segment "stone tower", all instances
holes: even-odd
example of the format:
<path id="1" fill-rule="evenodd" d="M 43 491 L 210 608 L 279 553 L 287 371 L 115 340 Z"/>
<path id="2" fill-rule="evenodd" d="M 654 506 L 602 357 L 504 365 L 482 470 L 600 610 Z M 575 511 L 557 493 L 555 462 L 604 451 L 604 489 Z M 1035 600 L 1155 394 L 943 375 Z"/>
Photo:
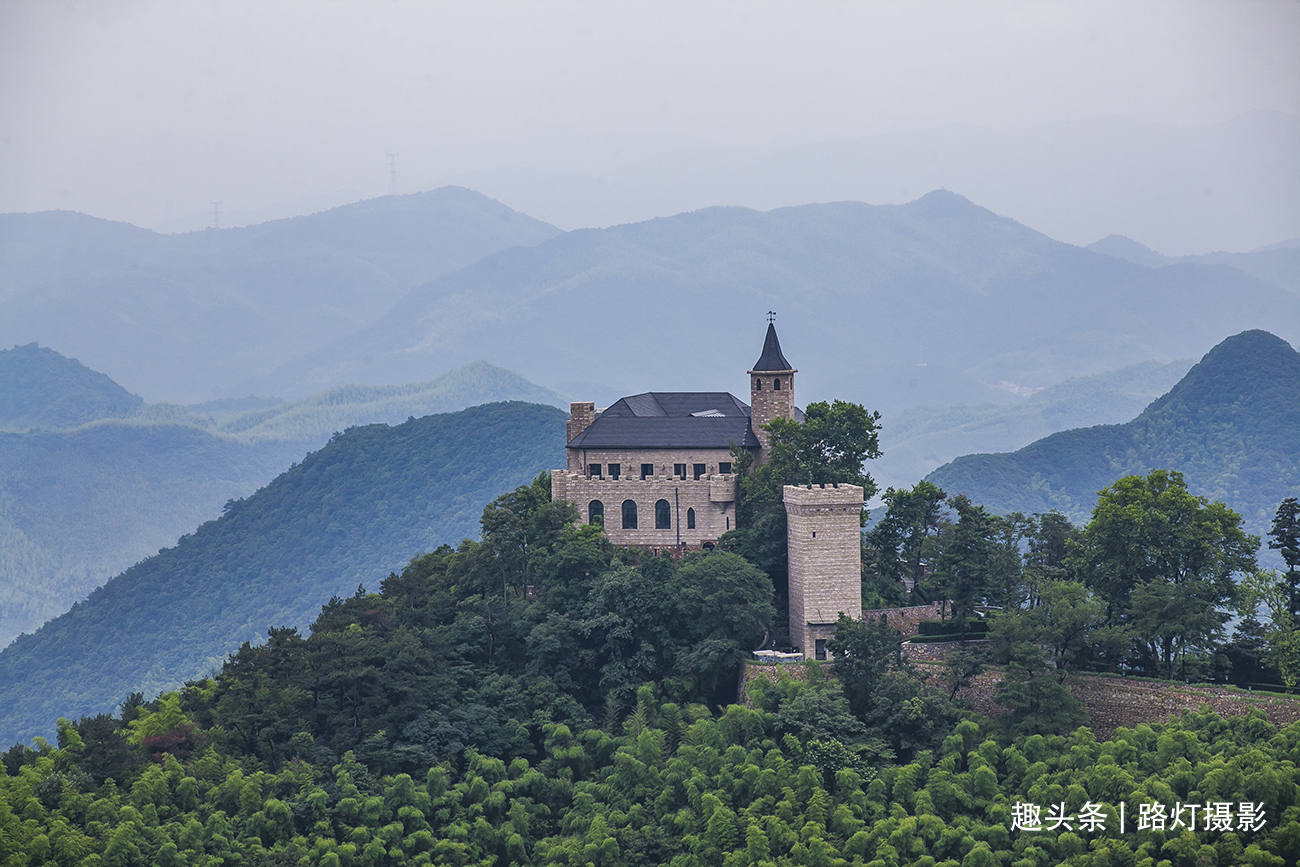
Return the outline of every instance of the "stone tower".
<path id="1" fill-rule="evenodd" d="M 795 419 L 794 390 L 794 375 L 796 371 L 783 356 L 774 326 L 769 322 L 762 353 L 759 359 L 748 373 L 750 377 L 751 428 L 762 446 L 756 463 L 761 463 L 765 460 L 770 436 L 761 427 L 777 418 Z"/>
<path id="2" fill-rule="evenodd" d="M 861 534 L 860 517 L 864 500 L 863 487 L 841 484 L 828 486 L 784 486 L 783 493 L 788 529 L 789 621 L 790 644 L 801 649 L 806 659 L 827 659 L 826 642 L 833 637 L 833 627 L 841 612 L 854 620 L 861 619 Z"/>

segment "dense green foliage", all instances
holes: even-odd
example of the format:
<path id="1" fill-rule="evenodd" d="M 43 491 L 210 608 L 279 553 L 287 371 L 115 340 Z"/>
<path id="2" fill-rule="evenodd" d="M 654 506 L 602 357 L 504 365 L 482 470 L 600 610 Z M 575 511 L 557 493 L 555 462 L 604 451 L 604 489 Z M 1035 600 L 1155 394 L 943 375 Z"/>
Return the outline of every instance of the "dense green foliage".
<path id="1" fill-rule="evenodd" d="M 1300 859 L 1300 806 L 1297 802 L 1299 725 L 1278 731 L 1258 715 L 1225 721 L 1206 711 L 1173 724 L 1120 729 L 1113 740 L 1099 743 L 1085 727 L 1069 735 L 995 739 L 967 719 L 935 750 L 925 750 L 905 764 L 864 765 L 835 742 L 802 739 L 783 725 L 781 714 L 732 706 L 720 713 L 655 699 L 647 686 L 631 713 L 585 729 L 547 721 L 531 727 L 500 756 L 474 749 L 428 768 L 382 776 L 350 751 L 335 761 L 312 759 L 312 737 L 299 736 L 296 753 L 272 764 L 210 745 L 192 752 L 153 731 L 167 725 L 195 726 L 172 700 L 129 708 L 122 721 L 99 718 L 60 726 L 59 748 L 11 749 L 0 772 L 0 863 L 8 867 L 42 864 L 116 867 L 243 864 L 378 867 L 407 864 L 707 867 L 998 867 L 1158 867 L 1283 867 Z M 1136 829 L 1143 804 L 1231 802 L 1232 830 Z M 1089 803 L 1102 806 L 1105 830 L 1011 830 L 1016 803 L 1063 806 L 1075 816 Z M 1239 803 L 1262 804 L 1264 825 L 1256 831 L 1236 827 Z M 111 745 L 121 777 L 105 778 L 98 761 Z M 1127 808 L 1124 833 L 1118 828 L 1118 804 Z"/>
<path id="2" fill-rule="evenodd" d="M 155 693 L 206 672 L 242 642 L 256 638 L 270 625 L 307 626 L 322 597 L 350 593 L 361 582 L 372 586 L 413 553 L 473 535 L 482 506 L 498 493 L 563 460 L 555 451 L 563 436 L 564 414 L 554 408 L 507 402 L 413 420 L 394 427 L 375 425 L 349 430 L 247 499 L 231 501 L 223 516 L 115 578 L 66 613 L 0 652 L 0 730 L 6 740 L 45 731 L 53 715 L 104 712 L 133 690 Z"/>
<path id="3" fill-rule="evenodd" d="M 1258 535 L 1266 530 L 1279 502 L 1300 493 L 1300 355 L 1284 341 L 1263 331 L 1249 331 L 1227 339 L 1210 351 L 1175 387 L 1130 423 L 1059 432 L 1011 454 L 963 456 L 926 477 L 950 493 L 963 493 L 996 512 L 1046 512 L 1055 508 L 1079 523 L 1086 519 L 1096 500 L 1096 493 L 1120 476 L 1160 468 L 1181 471 L 1193 493 L 1225 503 L 1243 516 L 1246 529 Z"/>
<path id="4" fill-rule="evenodd" d="M 326 444 L 333 432 L 359 425 L 389 423 L 496 401 L 519 400 L 562 406 L 561 396 L 483 361 L 467 364 L 427 382 L 385 387 L 349 386 L 302 399 L 215 417 L 170 404 L 143 404 L 111 380 L 51 351 L 33 346 L 0 353 L 0 402 L 11 407 L 10 422 L 20 433 L 0 433 L 0 647 L 63 612 L 109 578 L 153 554 L 220 513 L 223 503 L 251 494 L 305 454 Z M 47 429 L 68 422 L 70 429 L 25 430 L 40 420 Z M 463 530 L 450 529 L 444 539 L 455 540 Z M 479 505 L 495 492 L 479 494 Z"/>
<path id="5" fill-rule="evenodd" d="M 837 400 L 810 403 L 805 410 L 803 423 L 779 417 L 763 427 L 770 437 L 767 458 L 761 466 L 753 467 L 753 454 L 737 445 L 732 446 L 733 467 L 739 476 L 736 528 L 720 538 L 721 547 L 739 553 L 771 575 L 780 596 L 784 594 L 787 565 L 787 523 L 782 491 L 785 485 L 820 485 L 846 483 L 863 487 L 865 500 L 872 498 L 877 489 L 863 462 L 879 456 L 878 437 L 879 413 L 869 411 L 860 405 Z"/>

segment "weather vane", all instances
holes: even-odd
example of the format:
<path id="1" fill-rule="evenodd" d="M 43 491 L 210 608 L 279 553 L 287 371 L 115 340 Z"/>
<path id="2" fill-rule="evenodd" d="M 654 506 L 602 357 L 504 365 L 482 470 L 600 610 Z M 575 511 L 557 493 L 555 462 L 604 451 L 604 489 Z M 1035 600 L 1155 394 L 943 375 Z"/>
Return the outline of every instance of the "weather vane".
<path id="1" fill-rule="evenodd" d="M 767 319 L 769 323 L 773 323 L 776 317 L 775 311 L 768 310 L 767 314 Z"/>

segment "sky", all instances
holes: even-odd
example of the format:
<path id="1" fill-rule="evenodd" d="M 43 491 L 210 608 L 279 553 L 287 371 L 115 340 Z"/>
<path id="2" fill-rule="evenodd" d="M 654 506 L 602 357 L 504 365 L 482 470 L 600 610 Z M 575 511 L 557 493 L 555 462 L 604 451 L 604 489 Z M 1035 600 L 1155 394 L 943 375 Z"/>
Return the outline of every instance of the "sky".
<path id="1" fill-rule="evenodd" d="M 767 207 L 838 198 L 901 202 L 941 185 L 1075 244 L 1118 230 L 1172 254 L 1248 248 L 1300 235 L 1300 10 L 1297 0 L 1206 2 L 474 2 L 0 2 L 0 212 L 69 209 L 164 230 L 195 229 L 211 222 L 215 201 L 228 224 L 301 213 L 387 193 L 394 159 L 400 193 L 462 182 L 565 229 L 637 219 L 715 203 Z M 1125 166 L 1153 166 L 1137 179 L 1112 180 Z M 932 155 L 927 166 L 906 163 L 913 151 Z M 946 155 L 933 141 L 957 142 Z"/>

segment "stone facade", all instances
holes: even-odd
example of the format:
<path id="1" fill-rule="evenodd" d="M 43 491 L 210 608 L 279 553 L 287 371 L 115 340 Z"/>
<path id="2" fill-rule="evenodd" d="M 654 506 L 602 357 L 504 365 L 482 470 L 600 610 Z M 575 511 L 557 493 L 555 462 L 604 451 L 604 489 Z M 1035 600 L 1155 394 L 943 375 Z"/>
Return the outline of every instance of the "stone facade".
<path id="1" fill-rule="evenodd" d="M 831 487 L 784 486 L 783 497 L 787 514 L 790 642 L 809 658 L 828 658 L 824 645 L 833 635 L 833 626 L 841 612 L 853 619 L 861 619 L 861 533 L 860 518 L 864 500 L 863 487 L 845 484 Z"/>
<path id="2" fill-rule="evenodd" d="M 755 463 L 760 465 L 765 458 L 769 443 L 769 435 L 761 427 L 777 418 L 795 419 L 794 388 L 794 374 L 798 371 L 791 369 L 776 371 L 749 371 L 751 391 L 750 396 L 751 423 L 754 433 L 762 446 Z"/>
<path id="3" fill-rule="evenodd" d="M 620 545 L 660 550 L 674 550 L 680 545 L 686 550 L 699 550 L 706 544 L 714 543 L 726 531 L 735 527 L 736 475 L 707 474 L 696 480 L 692 476 L 654 475 L 641 479 L 639 472 L 615 479 L 589 476 L 565 470 L 553 470 L 551 475 L 552 497 L 576 503 L 580 511 L 582 524 L 591 522 L 591 504 L 598 501 L 603 507 L 603 525 L 610 540 Z M 636 528 L 623 527 L 623 503 L 629 500 L 636 504 Z M 657 526 L 657 504 L 662 501 L 668 504 L 667 526 Z"/>

